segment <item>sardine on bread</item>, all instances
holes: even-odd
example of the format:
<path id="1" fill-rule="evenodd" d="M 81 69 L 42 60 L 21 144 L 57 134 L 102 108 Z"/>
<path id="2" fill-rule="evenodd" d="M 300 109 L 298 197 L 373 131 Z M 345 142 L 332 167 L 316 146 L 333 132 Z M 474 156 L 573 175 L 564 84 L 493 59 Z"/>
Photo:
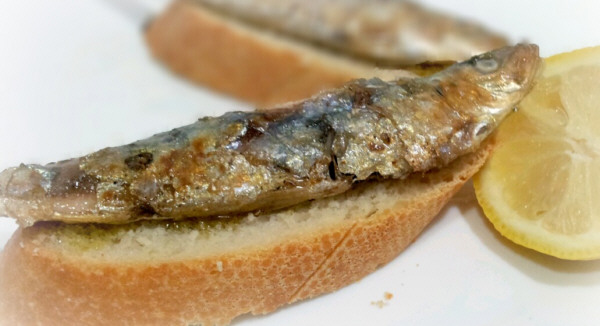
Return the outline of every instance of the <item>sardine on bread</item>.
<path id="1" fill-rule="evenodd" d="M 342 193 L 357 183 L 373 179 L 403 179 L 409 175 L 441 168 L 461 156 L 476 151 L 483 140 L 489 136 L 531 88 L 539 65 L 537 46 L 520 44 L 479 55 L 428 77 L 385 82 L 377 78 L 352 81 L 337 89 L 328 90 L 311 98 L 271 110 L 247 112 L 230 112 L 218 117 L 204 117 L 191 124 L 122 146 L 106 148 L 88 155 L 45 165 L 23 164 L 0 173 L 0 215 L 10 215 L 26 226 L 38 221 L 88 222 L 121 224 L 141 219 L 180 219 L 192 217 L 226 216 L 285 208 L 306 201 Z"/>
<path id="2" fill-rule="evenodd" d="M 280 127 L 285 122 L 298 127 L 299 133 L 285 127 L 283 134 L 258 123 L 236 138 L 222 134 L 191 145 L 195 149 L 169 161 L 170 151 L 191 144 L 185 132 L 209 133 L 216 125 L 223 134 L 245 129 L 243 123 L 232 125 L 221 118 L 206 119 L 204 129 L 191 128 L 163 134 L 123 147 L 103 150 L 84 158 L 43 166 L 26 164 L 0 173 L 0 213 L 16 216 L 22 224 L 0 255 L 0 317 L 5 325 L 191 325 L 224 325 L 243 313 L 263 314 L 289 303 L 330 292 L 352 283 L 394 258 L 419 235 L 455 192 L 479 169 L 494 147 L 489 135 L 531 88 L 541 62 L 536 45 L 517 45 L 482 54 L 434 75 L 402 83 L 358 81 L 336 93 L 325 93 L 304 102 L 303 109 L 289 112 L 265 111 L 262 117 Z M 172 194 L 162 212 L 142 195 L 129 190 L 167 154 L 159 173 L 144 181 L 144 187 L 162 189 Z M 256 166 L 292 174 L 294 178 L 271 187 L 264 174 L 238 173 L 240 155 Z M 367 133 L 360 123 L 370 124 L 364 114 L 393 125 L 399 136 Z M 340 138 L 336 162 L 310 159 L 320 149 L 334 149 L 336 133 L 349 132 L 350 138 Z M 344 191 L 310 192 L 313 185 L 345 182 Z M 194 178 L 217 172 L 202 192 L 196 192 Z M 220 204 L 185 216 L 195 199 L 202 209 L 206 199 Z M 228 165 L 210 151 L 220 150 L 235 156 Z M 265 192 L 257 192 L 253 203 L 245 190 L 256 186 Z M 336 112 L 350 120 L 327 120 L 327 112 Z M 314 195 L 289 202 L 286 197 L 307 192 Z M 373 92 L 354 92 L 359 85 L 373 85 Z M 287 201 L 285 207 L 270 207 L 277 200 Z M 322 131 L 335 130 L 332 137 L 320 137 Z M 385 171 L 396 165 L 410 169 Z M 233 113 L 239 117 L 256 117 L 252 114 Z M 387 158 L 401 155 L 396 164 Z M 223 213 L 238 204 L 243 208 Z M 182 159 L 188 169 L 177 168 Z M 402 146 L 390 153 L 396 141 Z M 294 140 L 306 147 L 294 148 Z M 265 118 L 283 115 L 283 120 Z M 287 149 L 291 160 L 286 166 Z M 262 145 L 253 148 L 252 140 Z M 261 201 L 261 194 L 270 200 Z"/>

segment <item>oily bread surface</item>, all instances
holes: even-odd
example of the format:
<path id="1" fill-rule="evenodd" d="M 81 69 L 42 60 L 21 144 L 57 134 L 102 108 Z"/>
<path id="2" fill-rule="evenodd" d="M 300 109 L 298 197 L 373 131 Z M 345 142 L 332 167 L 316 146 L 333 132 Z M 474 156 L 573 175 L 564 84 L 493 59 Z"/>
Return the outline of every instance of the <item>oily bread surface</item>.
<path id="1" fill-rule="evenodd" d="M 258 314 L 268 313 L 283 305 L 333 291 L 358 280 L 394 258 L 413 241 L 438 213 L 448 200 L 483 164 L 493 146 L 489 141 L 481 150 L 459 159 L 447 168 L 423 175 L 416 175 L 404 181 L 368 184 L 350 194 L 312 202 L 307 207 L 289 209 L 279 213 L 277 220 L 267 214 L 233 230 L 225 228 L 215 231 L 215 239 L 231 239 L 231 245 L 220 245 L 205 252 L 197 247 L 195 256 L 188 252 L 179 256 L 168 250 L 168 243 L 189 237 L 190 232 L 177 233 L 141 242 L 139 247 L 146 248 L 146 256 L 134 258 L 123 252 L 116 241 L 83 250 L 74 244 L 86 233 L 75 236 L 67 232 L 62 238 L 54 236 L 41 225 L 18 230 L 0 256 L 0 325 L 225 325 L 237 316 L 247 313 Z M 385 204 L 380 204 L 350 218 L 333 219 L 317 215 L 355 209 L 350 204 L 366 197 L 385 199 Z M 279 235 L 262 239 L 246 237 L 237 242 L 232 239 L 250 230 L 257 224 L 266 229 L 274 223 Z M 339 205 L 333 210 L 320 208 L 322 201 L 330 201 L 329 205 Z M 212 240 L 195 240 L 201 248 Z M 311 213 L 309 217 L 298 218 L 304 209 Z M 126 242 L 128 236 L 136 237 L 128 231 L 121 241 Z M 276 224 L 287 217 L 293 222 Z"/>
<path id="2" fill-rule="evenodd" d="M 215 12 L 189 0 L 176 0 L 160 15 L 148 25 L 145 37 L 152 54 L 174 72 L 196 83 L 249 102 L 262 107 L 303 99 L 326 89 L 338 87 L 351 79 L 377 77 L 386 79 L 415 77 L 413 73 L 401 70 L 376 69 L 374 65 L 345 58 L 307 44 L 284 38 L 266 30 L 250 26 Z"/>

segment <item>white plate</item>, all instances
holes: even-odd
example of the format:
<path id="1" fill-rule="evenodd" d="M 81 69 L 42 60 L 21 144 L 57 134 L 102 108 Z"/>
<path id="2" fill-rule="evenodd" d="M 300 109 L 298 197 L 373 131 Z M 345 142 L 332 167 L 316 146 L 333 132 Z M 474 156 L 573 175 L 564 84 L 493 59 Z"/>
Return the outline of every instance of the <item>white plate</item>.
<path id="1" fill-rule="evenodd" d="M 23 162 L 44 163 L 81 155 L 111 145 L 119 145 L 190 122 L 203 115 L 217 115 L 227 110 L 248 109 L 247 105 L 188 84 L 174 77 L 150 58 L 142 40 L 140 24 L 146 8 L 151 11 L 163 7 L 165 0 L 145 0 L 146 7 L 135 6 L 134 0 L 56 1 L 0 1 L 0 170 Z M 500 237 L 486 221 L 478 208 L 469 184 L 412 246 L 396 259 L 361 281 L 332 294 L 295 304 L 263 317 L 244 316 L 236 320 L 236 325 L 494 325 L 595 325 L 600 319 L 600 261 L 586 262 L 561 261 L 517 246 Z M 593 1 L 525 1 L 509 0 L 489 2 L 427 0 L 426 2 L 466 17 L 477 19 L 492 28 L 507 34 L 515 41 L 526 40 L 539 44 L 543 56 L 587 46 L 600 45 L 600 7 Z M 4 245 L 16 227 L 12 220 L 0 217 L 0 248 Z M 385 291 L 393 294 L 392 300 L 384 300 Z M 381 308 L 371 303 L 378 301 L 386 303 Z"/>

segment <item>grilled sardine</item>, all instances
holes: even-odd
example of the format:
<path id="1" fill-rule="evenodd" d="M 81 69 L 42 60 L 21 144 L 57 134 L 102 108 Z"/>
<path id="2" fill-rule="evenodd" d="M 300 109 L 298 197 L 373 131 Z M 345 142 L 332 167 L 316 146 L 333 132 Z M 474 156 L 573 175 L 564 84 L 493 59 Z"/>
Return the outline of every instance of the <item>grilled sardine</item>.
<path id="1" fill-rule="evenodd" d="M 30 164 L 8 169 L 0 174 L 0 214 L 16 217 L 21 224 L 28 225 L 40 220 L 59 220 L 70 222 L 124 223 L 139 219 L 154 219 L 233 215 L 251 211 L 276 209 L 346 191 L 355 183 L 375 177 L 401 179 L 412 173 L 443 167 L 461 155 L 475 151 L 481 143 L 515 107 L 531 87 L 541 61 L 536 45 L 516 45 L 476 56 L 429 77 L 410 80 L 385 82 L 379 79 L 355 80 L 341 87 L 280 109 L 261 112 L 231 112 L 219 117 L 202 118 L 192 124 L 123 146 L 104 149 L 86 156 L 46 165 Z"/>

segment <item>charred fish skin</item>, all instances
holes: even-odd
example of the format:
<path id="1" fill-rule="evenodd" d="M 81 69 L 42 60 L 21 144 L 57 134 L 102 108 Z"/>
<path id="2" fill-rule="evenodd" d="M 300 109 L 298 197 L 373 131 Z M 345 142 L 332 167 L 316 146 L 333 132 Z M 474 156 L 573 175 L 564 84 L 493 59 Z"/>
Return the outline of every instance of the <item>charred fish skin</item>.
<path id="1" fill-rule="evenodd" d="M 277 110 L 250 112 L 231 112 L 219 117 L 202 118 L 192 124 L 123 146 L 107 148 L 83 157 L 46 165 L 23 165 L 0 172 L 0 214 L 16 217 L 21 224 L 28 225 L 40 220 L 59 220 L 70 222 L 126 223 L 133 220 L 235 215 L 251 211 L 282 208 L 312 199 L 341 193 L 356 183 L 374 176 L 401 179 L 412 173 L 443 167 L 459 156 L 475 151 L 481 143 L 513 109 L 531 87 L 541 62 L 536 45 L 517 45 L 482 54 L 429 77 L 407 81 L 355 80 L 342 87 Z"/>
<path id="2" fill-rule="evenodd" d="M 505 38 L 484 28 L 476 23 L 431 10 L 422 6 L 415 2 L 400 0 L 317 0 L 313 1 L 295 0 L 190 0 L 193 2 L 207 6 L 224 15 L 237 17 L 241 21 L 297 38 L 356 57 L 375 62 L 382 66 L 396 67 L 410 65 L 428 61 L 450 60 L 457 61 L 507 45 Z"/>

